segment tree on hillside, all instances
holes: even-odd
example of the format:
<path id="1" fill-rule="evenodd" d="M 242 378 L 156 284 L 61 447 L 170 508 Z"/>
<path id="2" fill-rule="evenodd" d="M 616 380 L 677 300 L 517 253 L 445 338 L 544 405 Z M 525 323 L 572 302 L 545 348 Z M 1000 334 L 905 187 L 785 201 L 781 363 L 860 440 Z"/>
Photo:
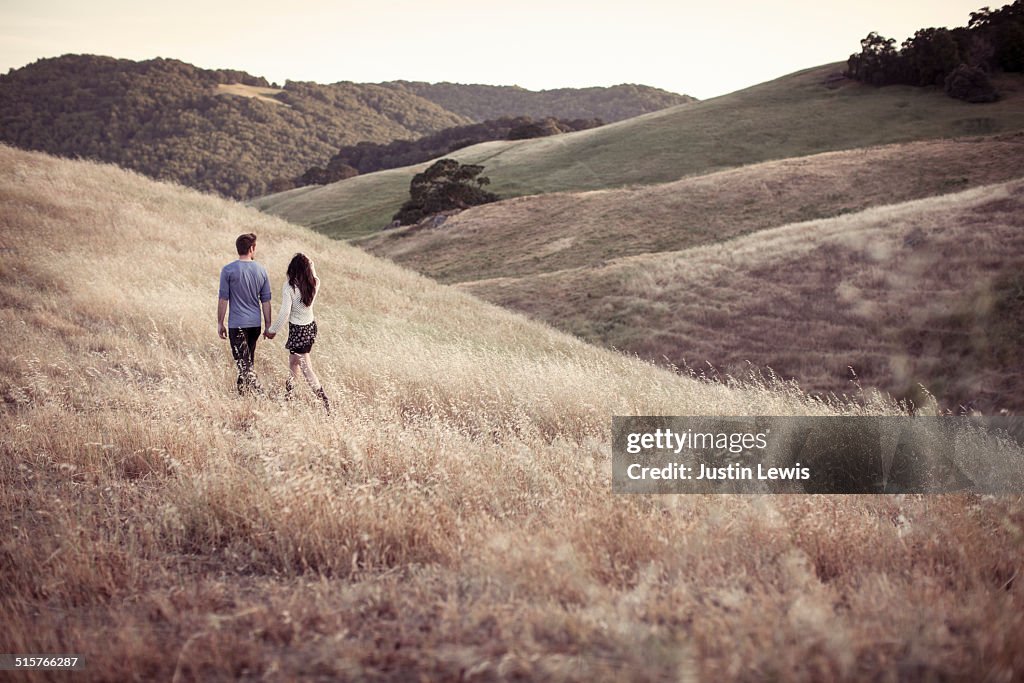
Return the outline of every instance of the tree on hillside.
<path id="1" fill-rule="evenodd" d="M 973 103 L 992 102 L 999 98 L 986 72 L 980 67 L 961 64 L 945 78 L 945 89 L 947 93 L 951 97 Z"/>
<path id="2" fill-rule="evenodd" d="M 851 78 L 879 86 L 895 82 L 900 58 L 894 46 L 895 39 L 887 38 L 875 32 L 870 32 L 860 43 L 862 48 L 860 53 L 851 55 L 848 61 L 848 73 Z"/>
<path id="3" fill-rule="evenodd" d="M 464 209 L 472 206 L 496 201 L 498 196 L 482 188 L 490 182 L 489 178 L 479 175 L 485 167 L 479 165 L 461 164 L 453 159 L 445 158 L 436 162 L 425 171 L 414 176 L 410 184 L 410 199 L 404 203 L 399 211 L 393 218 L 403 225 L 414 224 L 426 217 L 439 212 L 454 209 Z"/>
<path id="4" fill-rule="evenodd" d="M 543 120 L 535 121 L 528 119 L 523 123 L 511 128 L 507 136 L 507 140 L 520 140 L 536 138 L 559 134 L 565 132 L 569 132 L 572 128 L 561 125 L 559 121 L 553 118 L 549 117 Z"/>
<path id="5" fill-rule="evenodd" d="M 982 38 L 991 45 L 992 51 L 987 62 L 979 65 L 990 70 L 996 68 L 1009 72 L 1024 72 L 1024 0 L 1016 0 L 1013 4 L 1004 6 L 997 10 L 991 10 L 987 7 L 971 13 L 968 28 L 971 33 Z"/>
<path id="6" fill-rule="evenodd" d="M 943 84 L 947 75 L 955 69 L 961 62 L 958 45 L 949 31 L 943 28 L 930 28 L 919 30 L 902 44 L 901 53 L 906 63 L 908 80 L 915 85 L 923 86 Z"/>

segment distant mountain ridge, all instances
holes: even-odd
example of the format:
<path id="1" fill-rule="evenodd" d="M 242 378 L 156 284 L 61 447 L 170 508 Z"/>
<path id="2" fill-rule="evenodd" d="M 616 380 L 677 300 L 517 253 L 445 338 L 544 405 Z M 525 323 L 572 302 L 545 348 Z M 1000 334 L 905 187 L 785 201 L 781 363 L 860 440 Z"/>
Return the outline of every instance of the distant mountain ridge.
<path id="1" fill-rule="evenodd" d="M 393 81 L 380 83 L 381 86 L 411 93 L 435 103 L 450 111 L 476 121 L 502 118 L 510 114 L 538 118 L 552 117 L 561 119 L 600 118 L 607 122 L 617 121 L 685 103 L 698 101 L 693 96 L 681 95 L 645 85 L 623 84 L 609 87 L 571 88 L 532 91 L 516 86 L 497 86 L 474 84 L 436 83 Z"/>
<path id="2" fill-rule="evenodd" d="M 240 199 L 267 193 L 274 178 L 291 177 L 326 161 L 342 147 L 362 142 L 382 143 L 415 138 L 474 121 L 404 87 L 388 84 L 286 82 L 280 89 L 261 77 L 230 69 L 206 70 L 171 58 L 136 61 L 93 55 L 68 55 L 40 60 L 0 76 L 0 141 L 26 149 L 111 162 L 153 177 Z M 632 113 L 623 107 L 624 90 L 615 88 L 603 109 L 595 89 L 586 89 L 584 109 L 594 109 L 588 116 L 610 121 Z M 637 114 L 666 101 L 663 91 L 637 89 Z M 512 88 L 516 97 L 507 100 L 510 107 L 525 106 L 528 91 Z M 561 107 L 572 97 L 560 90 Z M 480 86 L 466 86 L 466 93 L 478 93 Z M 450 95 L 454 90 L 446 83 L 442 91 Z M 503 115 L 527 113 L 508 109 Z M 551 95 L 537 92 L 540 102 Z"/>

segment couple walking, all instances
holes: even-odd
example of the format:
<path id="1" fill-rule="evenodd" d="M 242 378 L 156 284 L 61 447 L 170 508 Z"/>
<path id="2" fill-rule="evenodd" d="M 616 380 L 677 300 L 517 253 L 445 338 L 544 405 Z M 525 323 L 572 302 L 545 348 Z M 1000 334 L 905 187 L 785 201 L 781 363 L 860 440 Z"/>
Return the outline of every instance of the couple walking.
<path id="1" fill-rule="evenodd" d="M 240 394 L 263 392 L 254 370 L 254 351 L 261 332 L 261 315 L 267 326 L 264 337 L 272 340 L 287 318 L 290 326 L 285 348 L 290 351 L 289 362 L 290 375 L 286 382 L 286 400 L 290 399 L 300 371 L 329 414 L 331 405 L 310 362 L 310 350 L 316 338 L 317 329 L 312 306 L 321 285 L 311 260 L 302 253 L 295 254 L 287 269 L 287 278 L 282 291 L 282 304 L 277 317 L 271 325 L 271 291 L 266 267 L 255 261 L 256 234 L 247 232 L 236 239 L 238 258 L 221 269 L 217 315 L 219 337 L 229 340 L 232 354 L 238 369 L 237 387 Z M 224 317 L 229 308 L 228 321 L 225 328 Z"/>

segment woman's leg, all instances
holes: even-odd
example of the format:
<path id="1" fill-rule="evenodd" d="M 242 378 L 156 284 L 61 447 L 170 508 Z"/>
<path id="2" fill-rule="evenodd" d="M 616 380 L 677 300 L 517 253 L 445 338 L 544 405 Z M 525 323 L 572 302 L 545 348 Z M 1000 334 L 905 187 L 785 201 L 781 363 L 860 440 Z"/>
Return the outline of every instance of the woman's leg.
<path id="1" fill-rule="evenodd" d="M 295 382 L 298 378 L 300 370 L 300 359 L 298 354 L 289 354 L 289 369 L 290 375 L 286 382 L 286 399 L 291 399 Z"/>
<path id="2" fill-rule="evenodd" d="M 330 415 L 330 403 L 321 385 L 319 380 L 312 367 L 309 353 L 303 354 L 293 354 L 300 357 L 299 363 L 303 373 L 310 387 L 316 396 L 321 399 L 324 404 L 326 410 Z"/>
<path id="3" fill-rule="evenodd" d="M 320 382 L 312 367 L 309 352 L 302 354 L 293 354 L 292 359 L 296 361 L 311 389 L 315 392 L 320 388 Z"/>

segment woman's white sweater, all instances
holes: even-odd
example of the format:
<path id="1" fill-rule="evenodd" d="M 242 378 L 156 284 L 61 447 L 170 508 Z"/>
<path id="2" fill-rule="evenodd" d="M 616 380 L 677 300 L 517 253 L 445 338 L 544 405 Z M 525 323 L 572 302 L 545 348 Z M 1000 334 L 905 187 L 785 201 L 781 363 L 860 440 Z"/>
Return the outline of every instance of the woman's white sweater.
<path id="1" fill-rule="evenodd" d="M 286 281 L 282 289 L 281 306 L 275 319 L 268 331 L 272 334 L 276 334 L 286 320 L 292 324 L 301 325 L 308 325 L 314 321 L 313 304 L 319 291 L 320 281 L 315 277 L 315 288 L 313 301 L 308 307 L 302 302 L 300 290 Z"/>

